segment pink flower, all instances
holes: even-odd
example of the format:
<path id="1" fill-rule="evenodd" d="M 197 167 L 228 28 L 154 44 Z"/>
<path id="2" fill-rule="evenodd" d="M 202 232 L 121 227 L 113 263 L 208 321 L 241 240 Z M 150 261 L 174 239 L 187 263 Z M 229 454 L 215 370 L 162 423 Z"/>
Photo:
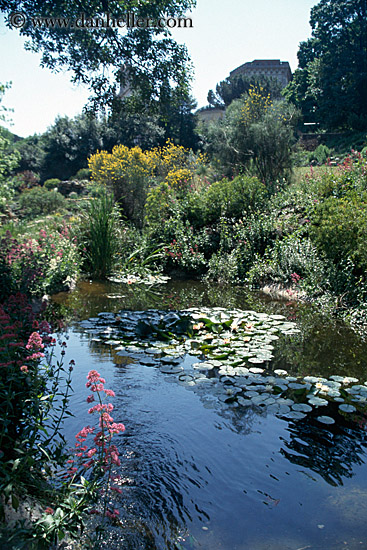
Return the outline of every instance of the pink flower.
<path id="1" fill-rule="evenodd" d="M 109 389 L 105 389 L 104 391 L 106 395 L 111 397 L 115 397 L 115 395 L 114 391 Z"/>
<path id="2" fill-rule="evenodd" d="M 96 370 L 90 370 L 87 376 L 88 381 L 92 382 L 91 383 L 99 381 L 100 375 Z"/>
<path id="3" fill-rule="evenodd" d="M 44 346 L 42 342 L 42 338 L 39 334 L 38 332 L 33 332 L 30 336 L 28 340 L 28 342 L 26 346 L 26 349 L 32 349 L 39 350 L 44 348 Z"/>
<path id="4" fill-rule="evenodd" d="M 52 515 L 54 514 L 54 510 L 50 507 L 46 507 L 45 511 L 43 512 L 46 514 Z"/>
<path id="5" fill-rule="evenodd" d="M 95 448 L 93 448 L 89 450 L 86 454 L 87 457 L 90 458 L 97 452 L 97 449 Z"/>
<path id="6" fill-rule="evenodd" d="M 94 401 L 95 399 L 93 395 L 89 395 L 87 398 L 87 403 L 90 403 Z"/>
<path id="7" fill-rule="evenodd" d="M 28 367 L 25 365 L 24 365 L 20 367 L 20 371 L 25 372 L 23 373 L 28 373 Z"/>

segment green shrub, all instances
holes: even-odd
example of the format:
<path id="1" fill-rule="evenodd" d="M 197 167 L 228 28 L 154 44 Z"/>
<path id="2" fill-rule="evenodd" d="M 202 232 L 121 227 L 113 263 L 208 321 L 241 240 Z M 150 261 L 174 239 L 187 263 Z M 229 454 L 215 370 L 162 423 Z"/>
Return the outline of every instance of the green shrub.
<path id="1" fill-rule="evenodd" d="M 198 231 L 193 228 L 187 220 L 185 221 L 178 217 L 171 217 L 165 223 L 159 235 L 160 241 L 167 244 L 164 249 L 165 255 L 165 266 L 166 270 L 178 268 L 190 275 L 201 275 L 207 270 L 207 262 L 206 257 L 208 255 L 210 236 L 205 230 Z"/>
<path id="2" fill-rule="evenodd" d="M 332 152 L 326 145 L 320 144 L 315 150 L 309 153 L 308 158 L 309 163 L 316 161 L 319 165 L 325 164 L 332 155 Z"/>
<path id="3" fill-rule="evenodd" d="M 207 280 L 214 280 L 223 283 L 237 283 L 241 282 L 241 279 L 239 271 L 239 257 L 238 250 L 235 249 L 228 253 L 214 253 L 211 257 L 208 263 L 208 271 L 204 278 Z"/>
<path id="4" fill-rule="evenodd" d="M 153 187 L 148 193 L 144 208 L 145 214 L 145 223 L 150 227 L 161 224 L 169 215 L 172 208 L 175 195 L 174 192 L 166 182 L 162 182 L 157 186 Z"/>
<path id="5" fill-rule="evenodd" d="M 28 189 L 31 189 L 39 185 L 40 178 L 39 174 L 37 174 L 30 170 L 26 170 L 16 174 L 13 179 L 13 184 L 16 191 L 21 192 Z"/>
<path id="6" fill-rule="evenodd" d="M 238 176 L 232 180 L 225 179 L 214 183 L 208 187 L 204 193 L 203 198 L 204 205 L 203 220 L 208 224 L 216 222 L 222 215 L 231 218 L 240 218 L 249 213 L 264 207 L 267 197 L 267 191 L 265 185 L 254 177 L 242 176 Z"/>
<path id="7" fill-rule="evenodd" d="M 61 181 L 60 179 L 56 178 L 52 178 L 47 180 L 46 180 L 43 185 L 46 189 L 51 190 L 57 188 Z"/>
<path id="8" fill-rule="evenodd" d="M 310 234 L 313 241 L 322 252 L 337 265 L 348 258 L 350 258 L 358 270 L 364 273 L 367 269 L 367 249 L 366 245 L 367 235 L 367 203 L 355 200 L 351 200 L 346 197 L 341 199 L 330 197 L 315 206 L 311 219 L 312 223 L 310 229 Z"/>
<path id="9" fill-rule="evenodd" d="M 77 171 L 77 173 L 70 179 L 75 180 L 89 180 L 91 175 L 91 171 L 87 168 L 82 168 Z"/>
<path id="10" fill-rule="evenodd" d="M 61 194 L 56 191 L 49 191 L 43 188 L 36 188 L 23 192 L 20 196 L 18 202 L 21 216 L 31 219 L 41 215 L 47 215 L 53 213 L 66 207 L 66 199 Z"/>
<path id="11" fill-rule="evenodd" d="M 284 239 L 276 241 L 273 247 L 269 247 L 264 256 L 259 256 L 252 267 L 249 272 L 248 280 L 251 285 L 258 287 L 268 283 L 273 283 L 283 285 L 300 285 L 304 288 L 306 287 L 313 294 L 318 294 L 326 283 L 326 264 L 319 256 L 315 247 L 309 239 L 300 239 L 295 235 L 290 235 Z"/>

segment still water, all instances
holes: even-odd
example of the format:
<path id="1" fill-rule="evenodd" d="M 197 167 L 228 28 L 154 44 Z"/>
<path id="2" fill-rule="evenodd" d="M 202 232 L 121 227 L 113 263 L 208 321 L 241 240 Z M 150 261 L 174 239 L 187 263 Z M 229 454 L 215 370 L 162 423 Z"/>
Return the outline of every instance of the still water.
<path id="1" fill-rule="evenodd" d="M 85 380 L 89 370 L 96 369 L 106 380 L 106 387 L 115 390 L 113 420 L 125 423 L 126 431 L 115 438 L 120 451 L 123 492 L 116 501 L 123 527 L 111 527 L 104 543 L 106 549 L 137 550 L 311 550 L 367 549 L 367 510 L 366 423 L 339 414 L 336 424 L 323 426 L 312 417 L 299 420 L 285 420 L 258 408 L 234 407 L 215 398 L 209 386 L 183 387 L 175 377 L 116 354 L 113 348 L 94 342 L 90 333 L 79 326 L 78 321 L 93 317 L 102 312 L 155 309 L 178 310 L 193 306 L 230 307 L 284 315 L 302 330 L 299 335 L 281 337 L 275 344 L 272 369 L 285 369 L 293 376 L 317 375 L 328 377 L 333 374 L 358 377 L 360 385 L 367 381 L 367 344 L 344 325 L 324 317 L 307 306 L 285 301 L 279 302 L 237 287 L 222 287 L 187 281 L 170 283 L 151 289 L 114 284 L 82 283 L 72 293 L 55 295 L 54 300 L 72 320 L 68 333 L 67 360 L 74 359 L 72 409 L 75 416 L 65 423 L 66 434 L 72 445 L 76 432 L 91 421 L 87 411 Z"/>

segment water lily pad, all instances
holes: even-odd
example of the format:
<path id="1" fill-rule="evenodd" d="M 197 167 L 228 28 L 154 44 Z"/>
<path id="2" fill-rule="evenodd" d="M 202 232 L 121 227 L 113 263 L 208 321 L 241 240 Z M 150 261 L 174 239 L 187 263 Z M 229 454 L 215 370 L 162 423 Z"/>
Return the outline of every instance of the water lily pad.
<path id="1" fill-rule="evenodd" d="M 346 413 L 351 413 L 356 411 L 356 409 L 353 405 L 347 404 L 343 404 L 339 406 L 339 410 Z"/>
<path id="2" fill-rule="evenodd" d="M 295 382 L 292 382 L 288 385 L 290 389 L 295 390 L 306 390 L 307 388 L 304 384 Z"/>
<path id="3" fill-rule="evenodd" d="M 310 412 L 312 411 L 312 407 L 310 405 L 302 403 L 296 403 L 292 405 L 292 410 L 305 413 Z"/>
<path id="4" fill-rule="evenodd" d="M 248 362 L 252 363 L 259 364 L 263 363 L 266 359 L 262 358 L 264 357 L 250 357 L 248 358 Z"/>
<path id="5" fill-rule="evenodd" d="M 183 367 L 181 366 L 170 366 L 166 365 L 168 366 L 162 366 L 160 369 L 161 372 L 165 374 L 177 374 L 183 371 Z"/>
<path id="6" fill-rule="evenodd" d="M 290 411 L 290 412 L 284 415 L 287 418 L 295 420 L 300 420 L 305 418 L 306 416 L 307 415 L 303 413 L 298 411 Z"/>
<path id="7" fill-rule="evenodd" d="M 243 398 L 245 397 L 239 396 L 237 398 L 237 402 L 242 406 L 247 407 L 251 406 L 251 401 L 248 399 Z"/>
<path id="8" fill-rule="evenodd" d="M 259 393 L 255 391 L 251 390 L 249 391 L 244 392 L 244 396 L 250 399 L 254 397 L 260 396 L 259 395 Z"/>
<path id="9" fill-rule="evenodd" d="M 335 423 L 335 421 L 332 417 L 326 416 L 320 416 L 315 419 L 317 420 L 321 423 L 325 424 L 330 425 Z"/>
<path id="10" fill-rule="evenodd" d="M 256 367 L 251 367 L 250 369 L 249 367 L 249 372 L 253 374 L 260 374 L 264 372 L 264 369 Z M 260 361 L 255 361 L 258 362 L 263 362 L 262 360 Z"/>
<path id="11" fill-rule="evenodd" d="M 316 407 L 322 406 L 326 406 L 328 403 L 329 402 L 325 399 L 313 396 L 314 397 L 309 398 L 309 404 Z"/>

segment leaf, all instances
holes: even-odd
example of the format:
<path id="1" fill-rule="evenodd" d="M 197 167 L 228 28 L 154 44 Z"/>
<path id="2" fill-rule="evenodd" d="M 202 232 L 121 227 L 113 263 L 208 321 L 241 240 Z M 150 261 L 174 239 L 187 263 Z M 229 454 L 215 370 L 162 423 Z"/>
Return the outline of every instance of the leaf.
<path id="1" fill-rule="evenodd" d="M 12 493 L 11 498 L 12 507 L 17 511 L 19 507 L 19 499 L 13 494 Z"/>

